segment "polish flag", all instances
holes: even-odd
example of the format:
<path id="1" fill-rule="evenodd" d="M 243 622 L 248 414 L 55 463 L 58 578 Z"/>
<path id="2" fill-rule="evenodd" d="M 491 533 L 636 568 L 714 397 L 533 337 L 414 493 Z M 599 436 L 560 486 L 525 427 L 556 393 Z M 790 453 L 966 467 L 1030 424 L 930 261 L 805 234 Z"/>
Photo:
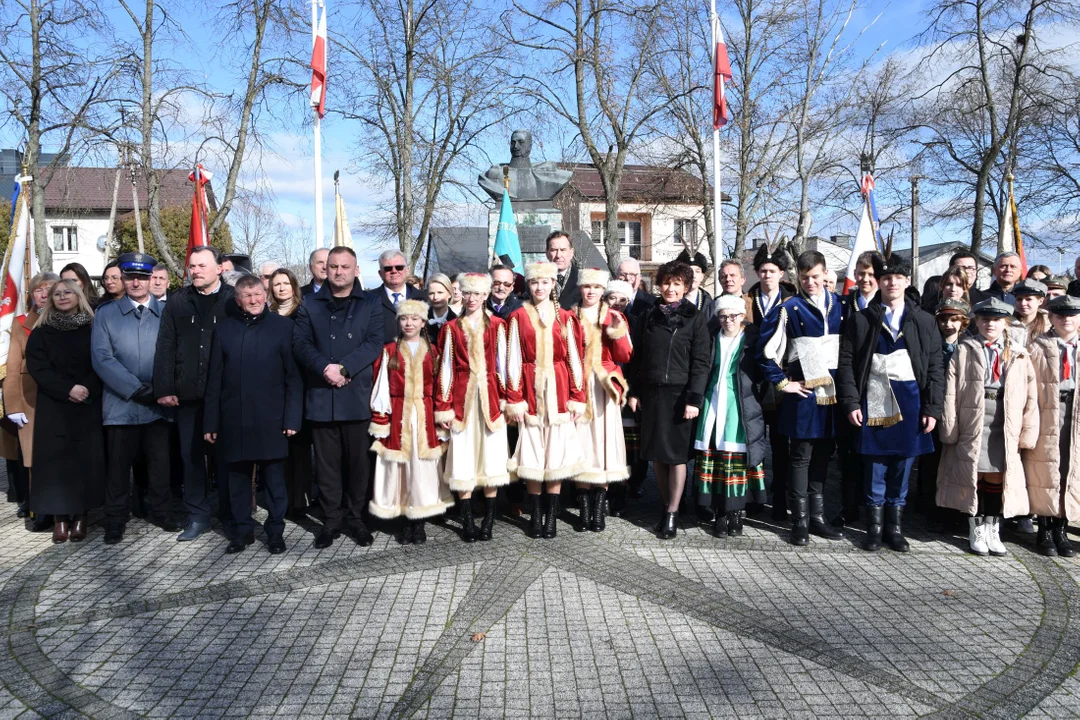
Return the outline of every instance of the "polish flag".
<path id="1" fill-rule="evenodd" d="M 855 286 L 856 263 L 858 258 L 864 252 L 877 250 L 874 226 L 871 218 L 868 201 L 864 200 L 861 220 L 855 241 L 852 247 L 845 278 L 842 294 L 847 295 Z"/>
<path id="2" fill-rule="evenodd" d="M 193 171 L 189 175 L 189 180 L 195 183 L 192 211 L 189 229 L 189 240 L 185 260 L 185 274 L 190 258 L 191 251 L 195 248 L 209 245 L 208 223 L 208 205 L 205 188 L 212 178 L 212 174 L 203 167 L 201 163 L 196 165 Z"/>
<path id="3" fill-rule="evenodd" d="M 731 81 L 732 75 L 728 55 L 722 33 L 718 15 L 713 15 L 713 35 L 715 39 L 714 66 L 714 92 L 713 127 L 717 130 L 726 125 L 729 119 L 725 88 L 725 82 Z"/>
<path id="4" fill-rule="evenodd" d="M 310 92 L 310 105 L 317 113 L 321 120 L 325 115 L 325 102 L 327 55 L 327 42 L 326 9 L 323 5 L 313 49 L 311 61 L 312 76 Z"/>

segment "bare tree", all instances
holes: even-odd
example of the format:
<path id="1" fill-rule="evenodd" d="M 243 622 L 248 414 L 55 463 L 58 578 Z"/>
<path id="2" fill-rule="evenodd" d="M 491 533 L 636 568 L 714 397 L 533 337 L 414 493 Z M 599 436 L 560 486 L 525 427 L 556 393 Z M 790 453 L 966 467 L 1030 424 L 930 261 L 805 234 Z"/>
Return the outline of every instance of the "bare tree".
<path id="1" fill-rule="evenodd" d="M 51 252 L 45 230 L 45 190 L 56 171 L 71 155 L 84 149 L 93 138 L 92 128 L 98 111 L 103 104 L 115 69 L 112 63 L 94 52 L 95 40 L 103 30 L 103 12 L 93 0 L 11 0 L 0 5 L 0 91 L 6 100 L 7 112 L 0 124 L 13 124 L 25 140 L 24 160 L 35 180 L 30 187 L 36 249 L 41 267 L 51 269 Z M 55 153 L 52 161 L 41 166 L 42 151 L 46 146 Z"/>
<path id="2" fill-rule="evenodd" d="M 358 13 L 333 40 L 342 52 L 342 74 L 354 80 L 342 89 L 345 94 L 343 116 L 362 123 L 357 145 L 357 166 L 393 182 L 394 205 L 367 226 L 379 236 L 394 240 L 413 267 L 419 259 L 433 220 L 449 195 L 475 195 L 468 177 L 472 171 L 474 158 L 480 155 L 478 140 L 487 129 L 501 120 L 512 106 L 500 66 L 501 44 L 490 31 L 495 19 L 485 3 L 467 0 L 361 0 Z"/>
<path id="3" fill-rule="evenodd" d="M 557 0 L 528 6 L 516 1 L 513 8 L 527 18 L 528 26 L 519 32 L 507 19 L 505 26 L 517 46 L 530 54 L 530 72 L 516 76 L 518 86 L 550 111 L 573 125 L 599 176 L 605 195 L 605 251 L 610 269 L 616 271 L 620 258 L 618 222 L 619 191 L 627 158 L 636 144 L 646 142 L 653 117 L 665 109 L 665 98 L 645 94 L 649 64 L 660 51 L 657 39 L 666 20 L 661 2 L 649 0 Z"/>

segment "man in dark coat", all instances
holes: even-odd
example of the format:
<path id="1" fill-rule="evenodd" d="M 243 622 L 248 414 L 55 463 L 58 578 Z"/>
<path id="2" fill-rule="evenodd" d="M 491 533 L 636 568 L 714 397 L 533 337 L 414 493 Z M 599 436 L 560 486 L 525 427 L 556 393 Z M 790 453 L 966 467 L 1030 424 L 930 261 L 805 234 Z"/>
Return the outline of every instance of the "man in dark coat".
<path id="1" fill-rule="evenodd" d="M 318 291 L 326 281 L 326 266 L 328 249 L 324 248 L 318 248 L 311 253 L 309 257 L 309 267 L 311 278 L 307 284 L 301 286 L 301 296 L 305 297 Z"/>
<path id="2" fill-rule="evenodd" d="M 545 244 L 546 258 L 557 266 L 556 286 L 558 293 L 558 304 L 564 309 L 568 310 L 581 303 L 581 292 L 578 286 L 578 268 L 574 260 L 574 248 L 568 233 L 557 229 L 548 235 Z"/>
<path id="3" fill-rule="evenodd" d="M 1017 252 L 1002 252 L 996 257 L 993 268 L 994 279 L 985 293 L 987 297 L 994 297 L 1001 300 L 1011 306 L 1015 306 L 1015 298 L 1013 291 L 1015 284 L 1023 279 L 1021 259 Z"/>
<path id="4" fill-rule="evenodd" d="M 348 247 L 335 247 L 329 253 L 327 283 L 316 293 L 307 297 L 296 316 L 293 343 L 295 355 L 305 377 L 305 418 L 311 422 L 324 527 L 315 541 L 315 548 L 327 548 L 339 537 L 345 522 L 359 544 L 369 545 L 374 541 L 363 520 L 370 470 L 368 452 L 372 441 L 368 431 L 371 414 L 372 367 L 384 344 L 383 312 L 378 299 L 363 291 L 356 282 L 356 255 Z"/>
<path id="5" fill-rule="evenodd" d="M 633 258 L 624 258 L 618 266 L 618 279 L 629 283 L 634 294 L 630 297 L 625 312 L 632 327 L 640 317 L 644 316 L 656 301 L 656 296 L 646 292 L 643 287 L 641 269 L 639 261 Z"/>
<path id="6" fill-rule="evenodd" d="M 492 267 L 490 271 L 492 278 L 492 288 L 486 303 L 487 310 L 497 317 L 506 320 L 513 311 L 523 303 L 514 294 L 515 277 L 512 269 L 504 265 L 499 264 Z"/>
<path id="7" fill-rule="evenodd" d="M 410 299 L 427 300 L 427 294 L 407 284 L 408 268 L 407 260 L 400 251 L 389 250 L 382 253 L 379 258 L 379 275 L 383 283 L 369 292 L 370 297 L 381 305 L 383 312 L 384 344 L 393 341 L 399 331 L 396 316 L 396 305 L 403 300 Z"/>
<path id="8" fill-rule="evenodd" d="M 165 305 L 151 295 L 151 277 L 157 263 L 153 257 L 139 253 L 125 253 L 118 258 L 126 292 L 126 297 L 100 307 L 93 324 L 92 341 L 93 368 L 104 384 L 103 418 L 106 440 L 106 518 L 104 543 L 115 544 L 122 540 L 129 514 L 130 479 L 136 457 L 141 450 L 146 456 L 147 486 L 152 521 L 169 533 L 180 529 L 171 515 L 170 463 L 171 411 L 156 402 L 152 385 L 157 338 Z"/>
<path id="9" fill-rule="evenodd" d="M 254 467 L 258 465 L 267 503 L 268 517 L 264 525 L 270 553 L 284 553 L 284 518 L 288 505 L 284 462 L 289 452 L 289 439 L 301 429 L 303 410 L 303 386 L 292 348 L 293 321 L 267 310 L 267 295 L 259 278 L 245 275 L 235 285 L 235 305 L 229 307 L 215 332 L 205 403 L 204 429 L 206 441 L 216 445 L 217 451 L 228 466 L 228 487 L 234 531 L 225 553 L 238 553 L 254 542 L 254 526 L 251 514 L 251 480 Z"/>
<path id="10" fill-rule="evenodd" d="M 155 397 L 160 405 L 174 409 L 184 470 L 184 499 L 189 515 L 187 527 L 178 537 L 178 541 L 190 541 L 210 529 L 211 507 L 205 463 L 209 447 L 203 440 L 203 402 L 207 383 L 214 328 L 233 299 L 233 288 L 222 282 L 222 257 L 217 247 L 196 247 L 190 255 L 188 269 L 191 285 L 180 289 L 171 296 L 163 313 L 156 346 L 153 381 Z M 232 524 L 221 463 L 216 462 L 217 474 L 222 490 L 219 494 L 219 518 L 227 528 Z"/>

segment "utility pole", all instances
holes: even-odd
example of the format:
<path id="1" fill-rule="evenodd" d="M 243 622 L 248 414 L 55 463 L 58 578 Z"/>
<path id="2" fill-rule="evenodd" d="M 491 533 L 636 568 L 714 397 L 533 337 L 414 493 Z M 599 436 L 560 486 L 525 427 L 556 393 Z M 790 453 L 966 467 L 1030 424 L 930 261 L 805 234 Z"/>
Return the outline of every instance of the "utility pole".
<path id="1" fill-rule="evenodd" d="M 919 176 L 911 176 L 911 234 L 912 256 L 912 283 L 914 287 L 919 288 L 918 280 L 919 258 L 918 223 L 919 189 Z"/>

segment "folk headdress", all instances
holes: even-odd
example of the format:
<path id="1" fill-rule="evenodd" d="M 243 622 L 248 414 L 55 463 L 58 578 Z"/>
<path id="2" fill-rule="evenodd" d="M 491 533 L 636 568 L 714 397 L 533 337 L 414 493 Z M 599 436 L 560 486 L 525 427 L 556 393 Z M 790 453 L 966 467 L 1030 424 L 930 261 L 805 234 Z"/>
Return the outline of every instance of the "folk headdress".
<path id="1" fill-rule="evenodd" d="M 758 248 L 753 260 L 753 266 L 756 272 L 763 264 L 775 264 L 781 271 L 786 273 L 789 267 L 789 261 L 787 256 L 779 247 L 772 249 L 766 242 Z"/>

